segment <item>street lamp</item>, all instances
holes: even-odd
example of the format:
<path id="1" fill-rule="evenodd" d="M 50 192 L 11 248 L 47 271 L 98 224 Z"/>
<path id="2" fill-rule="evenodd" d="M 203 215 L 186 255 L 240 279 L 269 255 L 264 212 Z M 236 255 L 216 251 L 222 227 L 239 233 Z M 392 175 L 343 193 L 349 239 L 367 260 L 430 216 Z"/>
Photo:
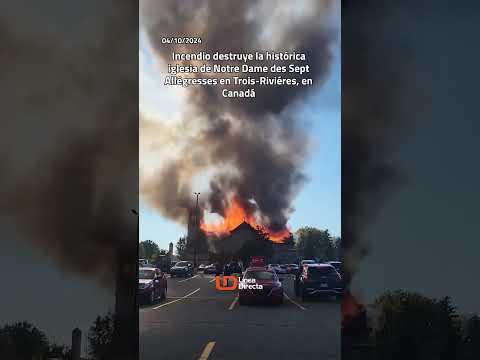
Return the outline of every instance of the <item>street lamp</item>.
<path id="1" fill-rule="evenodd" d="M 195 229 L 195 237 L 193 246 L 194 248 L 194 268 L 198 267 L 197 266 L 197 248 L 199 229 L 199 198 L 200 192 L 194 192 L 195 197 L 196 195 L 196 200 Z"/>

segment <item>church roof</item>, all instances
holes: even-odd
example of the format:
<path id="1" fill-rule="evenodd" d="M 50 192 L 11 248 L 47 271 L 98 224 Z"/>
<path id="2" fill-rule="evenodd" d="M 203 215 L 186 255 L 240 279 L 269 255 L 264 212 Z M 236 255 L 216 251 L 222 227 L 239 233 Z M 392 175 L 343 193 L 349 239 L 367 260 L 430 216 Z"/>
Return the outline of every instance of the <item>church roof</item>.
<path id="1" fill-rule="evenodd" d="M 245 221 L 244 221 L 236 227 L 230 231 L 232 233 L 240 230 L 244 230 L 255 231 L 255 230 L 250 224 Z"/>

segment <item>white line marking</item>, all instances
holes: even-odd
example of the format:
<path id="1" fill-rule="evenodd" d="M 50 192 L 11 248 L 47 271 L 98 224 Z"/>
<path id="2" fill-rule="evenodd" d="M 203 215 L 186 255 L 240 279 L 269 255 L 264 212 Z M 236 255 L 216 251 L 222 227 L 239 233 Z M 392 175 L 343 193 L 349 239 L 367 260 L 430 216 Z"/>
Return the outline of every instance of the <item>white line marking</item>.
<path id="1" fill-rule="evenodd" d="M 211 283 L 215 281 L 215 277 L 208 282 Z"/>
<path id="2" fill-rule="evenodd" d="M 307 310 L 306 308 L 299 304 L 295 301 L 291 299 L 288 295 L 284 293 L 285 298 L 295 305 L 301 309 L 305 311 L 306 310 Z"/>
<path id="3" fill-rule="evenodd" d="M 199 276 L 198 274 L 196 275 L 195 275 L 192 277 L 178 281 L 180 284 L 180 282 L 184 282 L 190 280 Z"/>
<path id="4" fill-rule="evenodd" d="M 203 300 L 217 300 L 220 298 L 216 297 L 206 297 L 199 296 L 195 297 L 189 297 L 190 299 Z M 173 296 L 168 298 L 171 299 L 180 299 L 184 297 Z"/>
<path id="5" fill-rule="evenodd" d="M 228 310 L 233 310 L 234 307 L 238 300 L 238 296 L 236 297 L 235 298 L 229 307 Z"/>
<path id="6" fill-rule="evenodd" d="M 207 360 L 215 345 L 215 341 L 214 343 L 213 341 L 208 343 L 207 344 L 204 349 L 199 359 L 200 360 Z"/>
<path id="7" fill-rule="evenodd" d="M 153 308 L 155 310 L 167 305 L 180 301 L 190 296 L 199 291 L 200 291 L 200 288 L 197 289 L 186 295 L 175 300 L 171 301 L 167 303 L 165 303 Z"/>

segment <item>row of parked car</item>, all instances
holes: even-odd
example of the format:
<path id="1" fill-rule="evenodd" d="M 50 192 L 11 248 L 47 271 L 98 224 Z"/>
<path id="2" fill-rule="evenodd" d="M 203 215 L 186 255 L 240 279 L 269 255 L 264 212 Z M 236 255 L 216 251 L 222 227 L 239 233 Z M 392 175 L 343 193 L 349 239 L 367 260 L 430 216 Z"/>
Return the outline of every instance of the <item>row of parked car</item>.
<path id="1" fill-rule="evenodd" d="M 216 274 L 221 275 L 219 274 L 227 275 L 238 274 L 242 274 L 243 270 L 239 263 L 235 262 L 230 262 L 223 266 L 223 269 L 220 264 L 216 263 L 209 264 L 205 265 L 206 264 L 200 264 L 197 271 L 201 271 L 205 274 Z"/>
<path id="2" fill-rule="evenodd" d="M 274 271 L 278 274 L 295 274 L 297 273 L 299 269 L 299 265 L 295 264 L 268 264 L 267 268 Z"/>

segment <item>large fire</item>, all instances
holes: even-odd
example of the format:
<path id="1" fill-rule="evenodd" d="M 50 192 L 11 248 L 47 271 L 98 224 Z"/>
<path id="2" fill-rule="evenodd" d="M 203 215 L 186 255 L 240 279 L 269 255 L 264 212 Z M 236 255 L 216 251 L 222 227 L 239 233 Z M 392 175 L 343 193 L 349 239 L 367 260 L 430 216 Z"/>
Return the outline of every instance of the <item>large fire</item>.
<path id="1" fill-rule="evenodd" d="M 222 222 L 218 223 L 201 223 L 199 227 L 207 233 L 213 233 L 217 235 L 226 235 L 243 222 L 246 222 L 254 228 L 261 228 L 264 232 L 268 234 L 269 239 L 274 242 L 281 243 L 288 237 L 291 235 L 290 231 L 286 228 L 279 231 L 272 231 L 266 227 L 258 223 L 254 215 L 248 215 L 239 202 L 234 199 L 232 199 L 230 206 L 225 212 L 225 215 Z"/>

